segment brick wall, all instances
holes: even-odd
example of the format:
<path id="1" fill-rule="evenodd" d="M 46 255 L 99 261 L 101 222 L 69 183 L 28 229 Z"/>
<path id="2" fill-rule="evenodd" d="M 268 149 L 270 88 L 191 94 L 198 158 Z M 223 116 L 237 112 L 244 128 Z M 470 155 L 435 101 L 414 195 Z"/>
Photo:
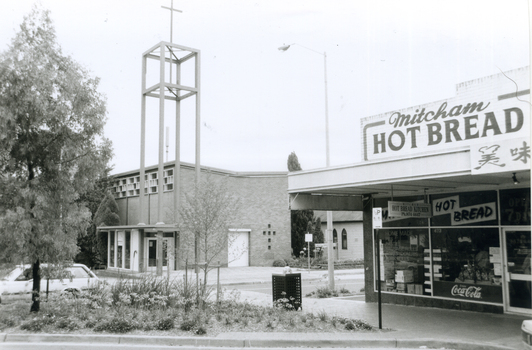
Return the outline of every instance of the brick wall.
<path id="1" fill-rule="evenodd" d="M 272 266 L 274 259 L 289 258 L 291 254 L 291 244 L 289 198 L 287 192 L 288 182 L 286 174 L 280 173 L 248 174 L 217 171 L 210 171 L 208 176 L 212 176 L 216 180 L 225 180 L 230 191 L 239 196 L 242 203 L 241 209 L 237 216 L 236 222 L 231 223 L 232 228 L 249 230 L 249 265 L 254 266 Z M 150 194 L 145 197 L 144 220 L 139 217 L 139 196 L 133 196 L 116 199 L 120 212 L 120 225 L 135 225 L 142 221 L 152 225 L 158 222 L 157 208 L 158 194 Z M 180 203 L 184 203 L 184 193 L 194 187 L 195 172 L 194 168 L 190 166 L 181 166 L 180 193 Z M 164 205 L 163 221 L 168 224 L 174 222 L 174 217 L 173 191 L 163 192 L 163 201 Z M 224 256 L 220 258 L 222 264 L 227 265 L 227 247 L 225 247 Z M 139 172 L 122 174 L 121 177 L 133 176 Z M 188 247 L 181 247 L 185 252 Z M 148 174 L 153 169 L 147 169 Z M 206 176 L 206 172 L 201 172 Z"/>

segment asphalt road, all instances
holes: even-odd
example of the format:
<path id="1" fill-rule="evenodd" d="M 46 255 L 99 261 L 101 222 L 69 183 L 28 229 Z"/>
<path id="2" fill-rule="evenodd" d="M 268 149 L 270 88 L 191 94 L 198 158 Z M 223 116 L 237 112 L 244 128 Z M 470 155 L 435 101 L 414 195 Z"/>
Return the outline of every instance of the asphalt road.
<path id="1" fill-rule="evenodd" d="M 36 349 L 43 350 L 83 350 L 96 349 L 100 350 L 113 349 L 148 349 L 152 350 L 157 349 L 176 349 L 176 346 L 170 346 L 152 345 L 154 346 L 144 345 L 118 344 L 94 344 L 72 343 L 2 343 L 2 350 L 32 350 Z M 275 348 L 254 348 L 206 347 L 198 347 L 178 346 L 179 350 L 218 350 L 222 349 L 231 350 L 239 349 L 260 350 L 271 350 Z M 393 348 L 397 350 L 419 350 L 419 348 Z M 314 350 L 317 348 L 310 348 L 298 347 L 298 350 Z M 338 348 L 320 348 L 320 350 L 338 350 Z M 371 348 L 371 350 L 382 350 L 390 348 Z M 358 350 L 370 350 L 369 348 L 352 348 Z"/>
<path id="2" fill-rule="evenodd" d="M 335 282 L 335 289 L 338 291 L 344 289 L 355 295 L 345 296 L 338 297 L 343 299 L 352 300 L 364 301 L 364 294 L 360 291 L 364 286 L 363 274 L 361 278 L 346 278 L 336 281 Z M 267 282 L 265 283 L 241 284 L 226 285 L 223 287 L 230 290 L 235 289 L 245 291 L 252 291 L 272 295 L 272 282 Z M 302 283 L 302 296 L 304 297 L 320 288 L 327 287 L 327 281 L 317 280 L 305 281 L 303 278 Z"/>

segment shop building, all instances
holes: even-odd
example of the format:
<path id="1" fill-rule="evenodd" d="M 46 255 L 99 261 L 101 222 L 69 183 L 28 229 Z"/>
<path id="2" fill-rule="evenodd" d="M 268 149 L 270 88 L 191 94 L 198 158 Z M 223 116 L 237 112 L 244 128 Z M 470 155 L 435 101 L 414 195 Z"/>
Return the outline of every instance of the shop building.
<path id="1" fill-rule="evenodd" d="M 288 180 L 293 209 L 336 210 L 363 211 L 366 302 L 376 302 L 379 282 L 384 303 L 446 308 L 497 313 L 531 313 L 531 286 L 530 257 L 531 248 L 530 185 L 530 69 L 526 67 L 456 85 L 456 97 L 361 119 L 362 162 L 357 164 L 291 173 Z M 374 209 L 380 209 L 382 222 L 379 226 L 379 215 L 374 216 Z"/>
<path id="2" fill-rule="evenodd" d="M 284 172 L 234 172 L 212 168 L 202 167 L 202 177 L 211 177 L 211 181 L 224 181 L 230 193 L 238 196 L 242 204 L 240 210 L 235 216 L 236 221 L 226 234 L 232 237 L 222 251 L 219 259 L 222 266 L 272 266 L 275 259 L 291 257 L 290 214 L 286 192 L 288 175 Z M 193 249 L 184 245 L 179 232 L 179 223 L 158 225 L 158 191 L 157 167 L 146 168 L 144 187 L 146 205 L 143 209 L 144 225 L 138 225 L 141 219 L 139 204 L 139 197 L 141 186 L 139 170 L 119 174 L 115 176 L 111 189 L 119 208 L 120 226 L 99 227 L 99 232 L 107 239 L 107 268 L 131 271 L 156 271 L 158 259 L 162 260 L 162 270 L 175 270 L 184 268 L 186 256 L 193 256 Z M 163 206 L 165 223 L 172 222 L 174 215 L 173 205 L 174 185 L 174 163 L 169 163 L 165 165 L 164 175 Z M 195 170 L 194 165 L 181 162 L 181 205 L 185 204 L 185 189 L 194 187 Z M 157 232 L 162 232 L 162 239 L 157 237 Z M 158 249 L 158 244 L 162 244 L 162 249 Z M 188 263 L 194 263 L 191 258 Z"/>

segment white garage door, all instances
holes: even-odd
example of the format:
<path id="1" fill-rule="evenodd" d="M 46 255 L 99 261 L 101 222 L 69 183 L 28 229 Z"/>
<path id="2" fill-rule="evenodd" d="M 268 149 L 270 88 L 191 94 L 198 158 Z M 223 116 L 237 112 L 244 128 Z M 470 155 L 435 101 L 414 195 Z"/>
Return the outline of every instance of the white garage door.
<path id="1" fill-rule="evenodd" d="M 233 231 L 229 233 L 228 260 L 228 266 L 231 267 L 249 266 L 249 231 Z"/>

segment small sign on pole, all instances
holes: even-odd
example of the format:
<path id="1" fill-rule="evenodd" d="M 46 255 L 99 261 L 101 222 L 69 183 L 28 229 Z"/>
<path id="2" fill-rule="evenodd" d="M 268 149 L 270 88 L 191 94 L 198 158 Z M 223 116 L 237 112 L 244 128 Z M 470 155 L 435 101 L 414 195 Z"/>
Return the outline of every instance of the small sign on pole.
<path id="1" fill-rule="evenodd" d="M 373 227 L 374 229 L 378 229 L 382 228 L 382 208 L 373 208 Z"/>
<path id="2" fill-rule="evenodd" d="M 310 274 L 310 241 L 311 243 L 313 239 L 313 235 L 310 233 L 306 233 L 305 236 L 305 242 L 307 242 L 307 250 L 308 268 Z"/>
<path id="3" fill-rule="evenodd" d="M 380 263 L 380 250 L 379 231 L 382 227 L 382 208 L 373 208 L 373 228 L 375 231 L 376 253 L 377 273 L 377 279 L 376 283 L 377 287 L 378 311 L 379 325 L 379 329 L 382 329 L 382 325 L 381 292 L 381 286 Z"/>

